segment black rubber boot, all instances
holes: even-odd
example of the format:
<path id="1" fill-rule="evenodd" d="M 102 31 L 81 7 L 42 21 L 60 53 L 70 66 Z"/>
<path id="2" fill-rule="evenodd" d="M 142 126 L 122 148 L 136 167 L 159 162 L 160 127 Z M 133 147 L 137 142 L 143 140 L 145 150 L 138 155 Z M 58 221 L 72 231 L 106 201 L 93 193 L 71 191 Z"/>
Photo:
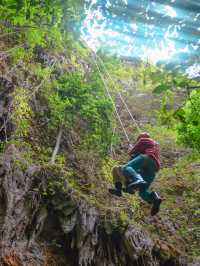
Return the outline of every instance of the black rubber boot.
<path id="1" fill-rule="evenodd" d="M 160 205 L 162 201 L 162 200 L 158 195 L 156 192 L 152 192 L 153 205 L 151 210 L 151 214 L 152 216 L 156 215 L 159 211 L 160 209 Z"/>
<path id="2" fill-rule="evenodd" d="M 119 196 L 119 197 L 122 196 L 122 183 L 120 182 L 116 182 L 115 184 L 115 188 L 113 189 L 109 189 L 109 192 L 114 195 Z"/>
<path id="3" fill-rule="evenodd" d="M 126 185 L 123 189 L 122 187 L 122 190 L 124 193 L 134 194 L 136 190 L 135 191 L 132 187 L 128 187 L 131 182 L 129 180 L 127 183 L 126 181 Z"/>

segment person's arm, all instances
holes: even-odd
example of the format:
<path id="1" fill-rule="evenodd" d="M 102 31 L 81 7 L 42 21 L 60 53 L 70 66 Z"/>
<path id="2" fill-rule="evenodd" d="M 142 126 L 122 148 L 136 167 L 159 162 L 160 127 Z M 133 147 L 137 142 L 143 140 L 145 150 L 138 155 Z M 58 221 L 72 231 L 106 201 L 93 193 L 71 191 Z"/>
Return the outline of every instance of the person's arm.
<path id="1" fill-rule="evenodd" d="M 131 155 L 131 152 L 134 146 L 135 145 L 129 144 L 128 149 L 128 154 Z"/>
<path id="2" fill-rule="evenodd" d="M 142 145 L 141 139 L 140 139 L 134 144 L 136 145 L 132 145 L 128 151 L 128 154 L 131 155 L 135 153 L 140 153 L 141 143 Z"/>

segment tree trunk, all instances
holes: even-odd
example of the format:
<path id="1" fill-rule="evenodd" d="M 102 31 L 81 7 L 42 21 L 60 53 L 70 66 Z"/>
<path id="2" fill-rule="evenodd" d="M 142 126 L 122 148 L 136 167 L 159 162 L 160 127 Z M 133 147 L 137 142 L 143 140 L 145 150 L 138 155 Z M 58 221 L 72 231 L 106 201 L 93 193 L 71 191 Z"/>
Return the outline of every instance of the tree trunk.
<path id="1" fill-rule="evenodd" d="M 53 153 L 51 159 L 51 164 L 54 164 L 55 163 L 55 159 L 60 147 L 61 140 L 63 131 L 63 126 L 61 123 L 59 130 L 56 141 L 56 145 L 55 145 Z"/>

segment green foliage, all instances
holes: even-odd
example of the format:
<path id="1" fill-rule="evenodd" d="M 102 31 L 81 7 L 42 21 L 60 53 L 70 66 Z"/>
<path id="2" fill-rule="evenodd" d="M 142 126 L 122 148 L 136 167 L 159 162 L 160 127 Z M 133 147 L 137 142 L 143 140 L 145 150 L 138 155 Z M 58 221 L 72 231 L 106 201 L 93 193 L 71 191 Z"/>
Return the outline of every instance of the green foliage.
<path id="1" fill-rule="evenodd" d="M 84 1 L 79 0 L 71 1 L 63 1 L 57 0 L 49 1 L 42 1 L 20 0 L 16 1 L 12 0 L 2 0 L 0 3 L 0 14 L 1 20 L 5 23 L 4 30 L 11 30 L 13 26 L 17 26 L 18 30 L 15 34 L 15 39 L 20 42 L 24 42 L 29 49 L 33 48 L 37 45 L 44 47 L 52 48 L 61 50 L 65 41 L 66 32 L 73 31 L 77 31 L 76 23 L 77 24 L 81 22 L 80 15 L 83 9 Z"/>
<path id="2" fill-rule="evenodd" d="M 78 195 L 79 200 L 84 195 L 84 199 L 98 207 L 105 212 L 107 207 L 111 214 L 106 221 L 107 230 L 111 233 L 115 230 L 124 230 L 130 221 L 129 207 L 134 213 L 134 218 L 141 212 L 139 195 L 128 195 L 116 200 L 106 192 L 112 180 L 111 168 L 118 162 L 103 156 L 108 155 L 111 144 L 117 140 L 113 138 L 113 106 L 107 96 L 98 72 L 88 61 L 88 51 L 75 41 L 71 31 L 76 29 L 81 20 L 80 10 L 83 6 L 83 1 L 75 0 L 62 1 L 58 0 L 49 1 L 2 0 L 0 4 L 0 12 L 2 23 L 7 22 L 3 27 L 3 31 L 10 32 L 17 28 L 17 32 L 14 39 L 13 44 L 17 46 L 24 43 L 24 47 L 14 47 L 10 53 L 14 64 L 20 61 L 29 62 L 27 69 L 42 85 L 35 95 L 34 99 L 30 98 L 26 90 L 21 86 L 14 91 L 12 120 L 16 127 L 15 135 L 8 144 L 13 143 L 24 152 L 25 165 L 21 160 L 16 160 L 15 165 L 24 171 L 32 164 L 39 164 L 43 166 L 42 174 L 46 174 L 45 178 L 46 186 L 34 187 L 33 191 L 41 192 L 43 199 L 47 200 L 51 199 L 57 208 L 62 208 L 62 204 L 57 204 L 57 198 L 63 194 L 62 203 L 66 204 L 65 200 L 69 194 L 67 189 L 74 189 Z M 174 103 L 173 91 L 199 85 L 194 81 L 189 81 L 185 76 L 142 63 L 137 68 L 122 63 L 114 57 L 107 57 L 100 53 L 109 72 L 116 82 L 116 89 L 126 94 L 130 93 L 125 86 L 134 81 L 137 88 L 148 89 L 157 94 L 163 93 L 160 110 L 156 114 L 158 122 L 156 126 L 144 126 L 160 144 L 163 150 L 168 152 L 166 157 L 174 156 L 173 151 L 177 149 L 176 142 L 177 133 L 174 128 L 175 120 L 173 107 Z M 188 239 L 192 235 L 194 239 L 200 236 L 198 204 L 200 200 L 199 190 L 192 189 L 198 187 L 199 174 L 193 173 L 193 167 L 187 169 L 188 159 L 185 164 L 163 169 L 161 183 L 158 190 L 166 195 L 167 200 L 163 202 L 162 208 L 167 209 L 166 216 L 171 210 L 170 219 L 180 220 L 180 234 Z M 32 123 L 34 118 L 30 103 L 43 104 L 43 99 L 45 107 L 40 110 L 39 118 L 44 118 L 38 126 L 46 128 L 46 121 L 48 125 L 49 133 L 48 138 L 55 138 L 58 128 L 62 125 L 65 136 L 74 132 L 80 140 L 74 150 L 77 162 L 81 164 L 77 154 L 87 154 L 84 159 L 90 162 L 90 158 L 99 161 L 99 153 L 103 157 L 102 168 L 98 177 L 103 175 L 102 180 L 95 180 L 93 173 L 97 174 L 97 166 L 93 163 L 90 172 L 91 176 L 87 176 L 87 170 L 80 173 L 76 172 L 75 168 L 65 168 L 67 157 L 67 151 L 61 152 L 56 156 L 56 163 L 53 168 L 45 169 L 44 165 L 48 163 L 52 153 L 52 143 L 42 143 L 43 140 L 38 140 L 39 145 L 33 149 L 31 145 L 25 142 L 33 130 Z M 178 129 L 180 141 L 198 150 L 200 149 L 200 126 L 199 122 L 200 98 L 200 91 L 192 93 L 185 107 L 178 110 L 175 115 L 180 121 Z M 34 54 L 36 46 L 42 47 L 43 51 L 59 61 L 59 67 L 55 64 L 53 71 L 37 62 Z M 192 251 L 195 255 L 199 254 L 197 250 L 198 240 L 197 243 L 193 242 Z M 188 228 L 185 213 L 192 219 Z M 108 83 L 112 93 L 116 92 L 110 80 Z M 59 58 L 67 54 L 66 61 L 62 64 Z M 177 208 L 176 200 L 181 202 L 183 208 Z M 0 152 L 4 150 L 5 144 L 0 143 Z M 84 185 L 85 178 L 88 183 L 84 192 Z M 176 193 L 180 193 L 181 198 L 175 198 Z M 48 82 L 42 83 L 48 76 Z M 84 64 L 80 63 L 84 58 Z M 87 64 L 87 71 L 84 69 Z M 116 151 L 121 150 L 120 146 Z M 161 231 L 164 237 L 164 230 Z"/>
<path id="3" fill-rule="evenodd" d="M 27 30 L 26 35 L 25 33 L 26 37 L 25 38 L 28 44 L 29 44 L 29 48 L 33 48 L 37 45 L 40 45 L 41 47 L 45 47 L 45 40 L 46 32 L 44 30 L 38 29 L 30 29 L 32 30 Z"/>
<path id="4" fill-rule="evenodd" d="M 64 123 L 65 113 L 66 108 L 71 105 L 68 99 L 62 99 L 57 92 L 53 92 L 49 97 L 48 99 L 49 103 L 49 107 L 51 112 L 51 122 L 49 126 L 55 127 L 56 128 L 62 123 Z"/>
<path id="5" fill-rule="evenodd" d="M 109 158 L 105 160 L 102 163 L 102 175 L 105 176 L 106 181 L 110 182 L 111 183 L 113 182 L 112 169 L 115 165 L 119 164 L 119 162 L 116 162 L 118 161 L 111 159 L 113 158 Z"/>
<path id="6" fill-rule="evenodd" d="M 0 153 L 2 153 L 3 152 L 5 147 L 5 143 L 4 142 L 0 142 Z"/>
<path id="7" fill-rule="evenodd" d="M 179 111 L 177 115 L 180 121 L 179 125 L 178 126 L 179 140 L 183 143 L 190 147 L 194 148 L 200 151 L 200 122 L 199 118 L 200 114 L 200 91 L 193 91 L 191 94 L 189 99 L 184 107 Z"/>
<path id="8" fill-rule="evenodd" d="M 156 88 L 155 87 L 153 92 L 157 94 L 158 94 L 170 89 L 170 86 L 169 86 L 165 84 L 162 84 L 158 85 Z"/>
<path id="9" fill-rule="evenodd" d="M 54 26 L 60 26 L 62 21 L 68 17 L 65 16 L 70 15 L 74 18 L 76 17 L 77 19 L 80 14 L 80 7 L 84 2 L 79 0 L 77 1 L 63 1 L 57 0 L 49 1 L 32 1 L 20 0 L 16 1 L 12 0 L 3 0 L 0 2 L 1 8 L 1 17 L 5 18 L 13 22 L 14 24 L 21 25 L 27 24 L 28 22 L 34 25 L 38 25 L 45 26 L 43 25 Z"/>
<path id="10" fill-rule="evenodd" d="M 171 128 L 175 127 L 175 123 L 176 121 L 174 117 L 174 93 L 170 91 L 168 91 L 164 93 L 161 100 L 161 105 L 159 110 L 157 111 L 155 111 L 157 119 L 158 125 L 165 126 L 169 127 L 167 128 Z"/>
<path id="11" fill-rule="evenodd" d="M 166 148 L 164 147 L 171 149 L 175 148 L 176 141 L 177 137 L 177 132 L 172 128 L 168 128 L 165 126 L 155 126 L 153 127 L 149 125 L 148 124 L 145 128 L 146 131 L 150 133 L 151 137 L 160 143 L 161 147 Z"/>
<path id="12" fill-rule="evenodd" d="M 26 59 L 25 58 L 26 54 L 26 50 L 25 52 L 24 48 L 16 48 L 18 49 L 14 49 L 12 52 L 13 64 L 15 64 L 20 60 Z"/>
<path id="13" fill-rule="evenodd" d="M 63 44 L 63 40 L 61 32 L 58 28 L 54 27 L 52 27 L 48 32 L 47 37 L 46 35 L 46 40 L 48 44 L 49 49 L 50 48 L 53 48 L 57 50 L 62 51 L 63 47 L 62 42 Z"/>
<path id="14" fill-rule="evenodd" d="M 122 210 L 121 210 L 119 215 L 118 222 L 119 227 L 122 228 L 128 225 L 129 221 L 126 211 Z"/>
<path id="15" fill-rule="evenodd" d="M 65 161 L 65 157 L 64 154 L 60 154 L 56 156 L 56 160 L 55 163 L 62 168 L 64 168 Z"/>
<path id="16" fill-rule="evenodd" d="M 178 72 L 168 71 L 166 70 L 161 68 L 161 69 L 154 68 L 154 69 L 150 76 L 152 80 L 153 86 L 154 87 L 153 91 L 155 94 L 159 94 L 170 90 L 175 90 L 186 89 L 186 88 L 199 86 L 198 82 L 194 80 L 189 80 L 185 75 L 177 73 Z"/>
<path id="17" fill-rule="evenodd" d="M 103 152 L 106 152 L 112 140 L 112 105 L 109 100 L 105 97 L 102 85 L 98 82 L 96 85 L 94 81 L 92 83 L 88 82 L 86 83 L 80 73 L 74 72 L 62 76 L 58 79 L 52 92 L 49 94 L 48 99 L 51 121 L 50 126 L 53 128 L 58 128 L 61 123 L 67 128 L 74 128 L 80 132 L 82 139 L 81 143 L 83 147 L 88 148 L 96 149 Z"/>
<path id="18" fill-rule="evenodd" d="M 12 119 L 16 127 L 15 133 L 15 137 L 18 138 L 27 137 L 28 133 L 29 133 L 31 117 L 32 117 L 32 111 L 30 107 L 29 103 L 27 99 L 27 93 L 25 89 L 23 88 L 18 88 L 15 90 L 13 102 L 14 110 L 14 111 L 12 115 Z"/>
<path id="19" fill-rule="evenodd" d="M 52 153 L 52 148 L 50 147 L 39 145 L 35 147 L 34 146 L 35 153 L 36 151 L 37 156 L 35 160 L 36 160 L 38 164 L 45 164 L 49 162 L 49 158 L 51 157 Z"/>
<path id="20" fill-rule="evenodd" d="M 129 203 L 134 211 L 135 215 L 138 210 L 139 210 L 140 204 L 140 199 L 139 199 L 137 194 L 136 193 L 134 194 L 127 194 L 127 196 L 126 196 Z"/>
<path id="21" fill-rule="evenodd" d="M 44 68 L 40 63 L 35 63 L 34 65 L 30 65 L 29 67 L 30 71 L 31 69 L 34 75 L 35 74 L 37 77 L 42 79 L 49 75 L 50 75 L 50 68 L 48 67 Z"/>
<path id="22" fill-rule="evenodd" d="M 158 85 L 154 88 L 153 92 L 158 94 L 160 93 L 164 93 L 161 104 L 160 110 L 156 112 L 159 125 L 164 125 L 170 128 L 176 127 L 176 118 L 181 122 L 178 125 L 179 141 L 185 144 L 190 147 L 200 150 L 200 133 L 199 113 L 200 103 L 200 94 L 199 90 L 189 92 L 191 88 L 199 88 L 198 82 L 194 80 L 189 80 L 186 76 L 176 73 L 169 71 L 165 71 L 163 69 L 154 71 L 152 77 L 153 83 Z M 177 109 L 179 110 L 174 111 L 174 104 L 173 93 L 169 90 L 179 90 L 184 88 L 188 93 L 188 99 L 184 107 Z"/>

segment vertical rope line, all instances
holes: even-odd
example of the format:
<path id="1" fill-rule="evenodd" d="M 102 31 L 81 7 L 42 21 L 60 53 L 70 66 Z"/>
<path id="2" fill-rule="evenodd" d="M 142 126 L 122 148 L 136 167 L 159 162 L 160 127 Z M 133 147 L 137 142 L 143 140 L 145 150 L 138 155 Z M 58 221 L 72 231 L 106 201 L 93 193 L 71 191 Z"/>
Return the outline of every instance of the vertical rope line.
<path id="1" fill-rule="evenodd" d="M 100 56 L 96 55 L 99 60 L 101 63 L 103 67 L 105 72 L 109 78 L 111 80 L 113 85 L 121 100 L 125 106 L 127 111 L 128 112 L 136 127 L 139 133 L 141 132 L 141 130 L 133 116 L 128 106 L 125 101 L 120 92 L 118 92 L 117 88 L 113 79 L 109 73 L 103 61 Z"/>
<path id="2" fill-rule="evenodd" d="M 104 78 L 101 72 L 97 62 L 95 58 L 95 57 L 92 56 L 92 57 L 97 68 L 100 76 L 102 80 L 105 87 L 107 93 L 114 107 L 115 112 L 118 119 L 123 130 L 125 136 L 128 142 L 130 142 L 130 140 L 127 133 L 122 121 L 118 112 L 114 101 L 110 93 Z"/>
<path id="3" fill-rule="evenodd" d="M 91 53 L 92 57 L 93 60 L 96 66 L 100 76 L 102 80 L 105 87 L 107 93 L 114 107 L 114 110 L 119 121 L 125 136 L 128 142 L 130 143 L 130 139 L 129 138 L 126 130 L 121 119 L 117 109 L 114 101 L 109 91 L 109 89 L 103 76 L 100 69 L 97 61 L 96 58 L 97 55 L 96 54 L 88 45 L 82 38 L 81 40 L 84 46 L 86 46 Z"/>

